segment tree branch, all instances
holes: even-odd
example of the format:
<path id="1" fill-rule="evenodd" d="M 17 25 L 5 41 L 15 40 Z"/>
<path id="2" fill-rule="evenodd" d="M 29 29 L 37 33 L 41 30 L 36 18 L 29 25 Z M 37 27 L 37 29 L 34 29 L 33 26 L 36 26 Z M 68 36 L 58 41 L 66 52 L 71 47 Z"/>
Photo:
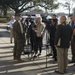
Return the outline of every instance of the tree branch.
<path id="1" fill-rule="evenodd" d="M 26 4 L 27 6 L 27 3 L 24 3 L 20 9 L 20 10 L 24 8 Z M 20 7 L 20 6 L 19 5 L 19 7 Z"/>
<path id="2" fill-rule="evenodd" d="M 30 6 L 26 8 L 20 10 L 20 12 L 22 12 L 30 8 L 36 7 L 34 6 Z"/>

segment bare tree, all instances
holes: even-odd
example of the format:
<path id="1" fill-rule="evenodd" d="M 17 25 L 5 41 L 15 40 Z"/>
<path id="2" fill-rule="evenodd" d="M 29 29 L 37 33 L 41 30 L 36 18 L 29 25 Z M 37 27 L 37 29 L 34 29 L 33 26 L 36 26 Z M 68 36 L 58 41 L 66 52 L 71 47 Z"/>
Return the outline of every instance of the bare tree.
<path id="1" fill-rule="evenodd" d="M 72 9 L 73 5 L 72 0 L 65 0 L 67 1 L 63 4 L 64 3 L 59 3 L 68 10 L 68 13 L 70 17 L 71 11 L 73 8 Z"/>
<path id="2" fill-rule="evenodd" d="M 45 8 L 46 9 L 52 10 L 57 8 L 58 6 L 59 5 L 54 2 L 57 0 L 0 0 L 0 5 L 4 5 L 9 7 L 13 9 L 15 11 L 15 15 L 24 11 L 32 8 L 36 6 L 40 6 Z"/>

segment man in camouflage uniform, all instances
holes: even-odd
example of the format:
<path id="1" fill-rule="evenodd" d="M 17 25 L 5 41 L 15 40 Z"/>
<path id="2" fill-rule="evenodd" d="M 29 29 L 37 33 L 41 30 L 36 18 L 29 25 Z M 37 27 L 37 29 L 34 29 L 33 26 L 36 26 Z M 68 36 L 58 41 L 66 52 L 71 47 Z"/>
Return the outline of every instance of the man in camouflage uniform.
<path id="1" fill-rule="evenodd" d="M 23 18 L 19 15 L 15 18 L 17 19 L 15 23 L 14 22 L 13 27 L 14 41 L 14 50 L 13 57 L 14 55 L 14 60 L 17 60 L 19 62 L 23 61 L 21 59 L 21 54 L 24 49 L 25 37 L 24 30 L 24 26 L 21 21 L 22 19 Z"/>

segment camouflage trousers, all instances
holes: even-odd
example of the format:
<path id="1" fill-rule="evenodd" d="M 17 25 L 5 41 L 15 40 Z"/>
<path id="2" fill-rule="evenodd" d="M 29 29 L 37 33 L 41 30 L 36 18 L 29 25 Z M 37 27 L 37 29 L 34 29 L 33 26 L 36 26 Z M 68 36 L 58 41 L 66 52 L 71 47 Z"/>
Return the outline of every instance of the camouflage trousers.
<path id="1" fill-rule="evenodd" d="M 14 44 L 14 49 L 13 53 L 14 59 L 19 59 L 17 60 L 21 59 L 21 54 L 24 49 L 24 42 L 21 41 L 23 40 L 18 40 L 20 41 L 15 41 Z"/>

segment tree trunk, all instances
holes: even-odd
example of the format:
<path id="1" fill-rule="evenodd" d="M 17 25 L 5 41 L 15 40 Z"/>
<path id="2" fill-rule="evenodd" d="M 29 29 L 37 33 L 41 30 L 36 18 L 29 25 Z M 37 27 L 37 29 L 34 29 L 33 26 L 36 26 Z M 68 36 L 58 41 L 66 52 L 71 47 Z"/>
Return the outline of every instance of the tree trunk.
<path id="1" fill-rule="evenodd" d="M 16 16 L 21 13 L 19 9 L 15 9 L 15 16 Z"/>
<path id="2" fill-rule="evenodd" d="M 7 9 L 4 9 L 4 17 L 7 17 Z"/>
<path id="3" fill-rule="evenodd" d="M 1 10 L 1 17 L 5 16 L 3 14 L 3 10 Z"/>

